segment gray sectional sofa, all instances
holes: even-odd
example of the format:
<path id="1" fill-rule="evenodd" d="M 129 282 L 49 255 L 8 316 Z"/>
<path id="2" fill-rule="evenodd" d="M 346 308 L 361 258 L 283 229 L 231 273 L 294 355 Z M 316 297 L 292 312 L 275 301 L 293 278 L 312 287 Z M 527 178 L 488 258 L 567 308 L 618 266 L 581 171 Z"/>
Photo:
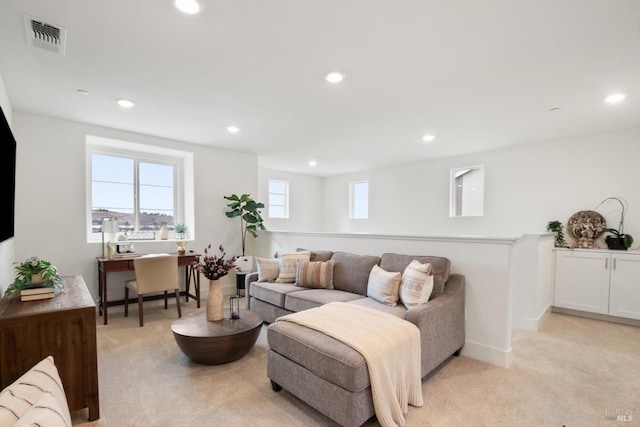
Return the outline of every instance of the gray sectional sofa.
<path id="1" fill-rule="evenodd" d="M 415 324 L 420 329 L 421 343 L 421 372 L 424 377 L 462 349 L 465 341 L 464 311 L 465 303 L 465 276 L 450 273 L 450 261 L 443 257 L 406 255 L 386 253 L 381 256 L 360 255 L 344 252 L 312 251 L 311 261 L 334 260 L 333 281 L 334 289 L 308 289 L 289 283 L 258 282 L 257 272 L 246 277 L 247 307 L 260 313 L 269 325 L 267 333 L 268 346 L 267 374 L 275 391 L 283 388 L 341 425 L 346 426 L 359 426 L 375 415 L 366 363 L 362 355 L 348 346 L 320 332 L 289 322 L 275 322 L 277 317 L 337 301 L 363 305 L 395 315 Z M 368 278 L 373 266 L 377 265 L 389 272 L 403 272 L 413 259 L 423 263 L 431 263 L 434 270 L 434 286 L 429 302 L 407 309 L 401 302 L 396 306 L 385 305 L 367 296 Z"/>

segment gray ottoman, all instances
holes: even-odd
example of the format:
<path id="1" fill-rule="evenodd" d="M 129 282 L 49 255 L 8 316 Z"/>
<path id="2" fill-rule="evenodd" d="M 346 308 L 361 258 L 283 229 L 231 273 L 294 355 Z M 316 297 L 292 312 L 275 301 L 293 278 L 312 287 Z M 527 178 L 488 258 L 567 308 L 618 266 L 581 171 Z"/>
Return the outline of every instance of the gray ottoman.
<path id="1" fill-rule="evenodd" d="M 267 337 L 269 348 L 267 360 L 267 375 L 270 379 L 274 390 L 278 391 L 283 388 L 336 422 L 343 426 L 360 426 L 375 414 L 371 393 L 368 369 L 365 360 L 360 353 L 339 341 L 320 332 L 289 322 L 276 322 L 268 326 Z"/>

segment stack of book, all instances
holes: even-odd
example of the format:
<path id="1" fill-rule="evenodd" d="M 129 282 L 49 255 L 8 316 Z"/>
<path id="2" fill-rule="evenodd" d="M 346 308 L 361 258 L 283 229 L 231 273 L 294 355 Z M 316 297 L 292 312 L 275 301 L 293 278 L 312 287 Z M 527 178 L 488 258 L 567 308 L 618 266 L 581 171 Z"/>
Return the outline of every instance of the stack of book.
<path id="1" fill-rule="evenodd" d="M 43 285 L 32 285 L 24 288 L 20 290 L 20 297 L 21 301 L 27 301 L 54 298 L 54 290 L 53 286 Z"/>

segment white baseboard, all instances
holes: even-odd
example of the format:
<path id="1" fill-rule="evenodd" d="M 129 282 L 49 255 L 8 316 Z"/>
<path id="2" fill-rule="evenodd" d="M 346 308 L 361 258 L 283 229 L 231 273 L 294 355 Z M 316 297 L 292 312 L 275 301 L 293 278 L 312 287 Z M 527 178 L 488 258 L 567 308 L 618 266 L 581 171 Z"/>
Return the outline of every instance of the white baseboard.
<path id="1" fill-rule="evenodd" d="M 468 357 L 505 368 L 511 367 L 512 361 L 512 349 L 504 350 L 467 340 L 461 354 Z"/>
<path id="2" fill-rule="evenodd" d="M 538 316 L 534 318 L 530 318 L 524 317 L 521 319 L 520 330 L 526 330 L 536 332 L 538 331 L 551 312 L 552 306 L 550 303 Z"/>

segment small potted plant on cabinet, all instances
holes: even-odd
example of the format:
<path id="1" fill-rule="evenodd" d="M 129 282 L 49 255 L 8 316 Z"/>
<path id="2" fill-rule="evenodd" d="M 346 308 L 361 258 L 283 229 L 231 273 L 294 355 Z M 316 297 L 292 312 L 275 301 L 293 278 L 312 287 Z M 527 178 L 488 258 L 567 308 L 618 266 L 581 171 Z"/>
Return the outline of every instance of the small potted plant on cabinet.
<path id="1" fill-rule="evenodd" d="M 599 204 L 598 207 L 609 201 L 617 201 L 621 206 L 621 214 L 618 228 L 606 228 L 602 231 L 610 233 L 605 239 L 608 248 L 614 250 L 627 250 L 633 243 L 633 236 L 624 233 L 624 220 L 627 206 L 625 199 L 618 197 L 608 197 Z"/>
<path id="2" fill-rule="evenodd" d="M 36 257 L 31 257 L 23 261 L 15 263 L 16 276 L 14 282 L 5 290 L 5 296 L 19 294 L 21 290 L 27 287 L 36 285 L 43 286 L 60 287 L 62 283 L 61 278 L 58 273 L 57 268 L 49 261 Z"/>
<path id="3" fill-rule="evenodd" d="M 633 243 L 633 238 L 631 235 L 622 233 L 618 229 L 610 228 L 605 228 L 604 231 L 610 233 L 605 239 L 608 248 L 614 250 L 627 250 Z"/>

